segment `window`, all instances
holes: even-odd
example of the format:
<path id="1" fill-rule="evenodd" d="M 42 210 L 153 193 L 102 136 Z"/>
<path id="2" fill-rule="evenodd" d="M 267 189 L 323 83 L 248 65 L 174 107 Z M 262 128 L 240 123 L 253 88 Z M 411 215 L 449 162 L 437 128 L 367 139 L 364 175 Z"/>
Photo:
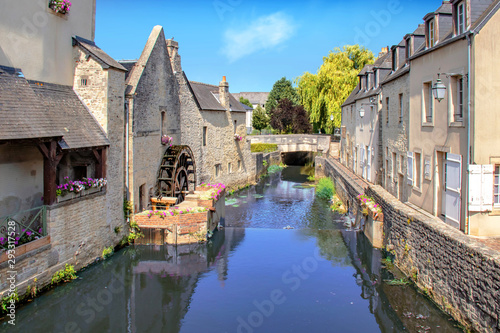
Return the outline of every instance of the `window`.
<path id="1" fill-rule="evenodd" d="M 207 128 L 205 125 L 203 128 L 203 140 L 202 138 L 203 142 L 202 141 L 204 147 L 205 146 L 207 145 Z"/>
<path id="2" fill-rule="evenodd" d="M 424 161 L 424 179 L 431 180 L 431 156 L 425 156 Z"/>
<path id="3" fill-rule="evenodd" d="M 216 164 L 215 167 L 215 177 L 219 177 L 220 176 L 222 171 L 221 168 L 221 164 Z"/>
<path id="4" fill-rule="evenodd" d="M 165 131 L 166 123 L 165 125 L 166 119 L 166 114 L 163 110 L 161 113 L 161 137 L 166 134 Z"/>
<path id="5" fill-rule="evenodd" d="M 89 82 L 88 77 L 86 76 L 82 76 L 80 80 L 80 86 L 88 86 Z"/>
<path id="6" fill-rule="evenodd" d="M 452 76 L 450 83 L 452 91 L 452 98 L 451 102 L 453 103 L 453 122 L 461 122 L 463 119 L 464 96 L 463 85 L 463 76 Z"/>
<path id="7" fill-rule="evenodd" d="M 374 73 L 374 87 L 377 88 L 378 86 L 378 70 L 375 70 Z"/>
<path id="8" fill-rule="evenodd" d="M 409 185 L 413 185 L 413 181 L 414 177 L 413 172 L 413 152 L 407 152 L 407 177 L 408 183 Z"/>
<path id="9" fill-rule="evenodd" d="M 408 61 L 409 58 L 412 54 L 412 47 L 411 49 L 412 44 L 411 41 L 412 41 L 411 37 L 406 39 L 405 51 L 406 55 L 406 60 Z"/>
<path id="10" fill-rule="evenodd" d="M 433 101 L 432 86 L 432 82 L 426 82 L 423 86 L 423 102 L 422 100 L 423 106 L 423 122 L 426 123 L 432 123 L 433 119 Z"/>
<path id="11" fill-rule="evenodd" d="M 427 46 L 430 48 L 434 46 L 436 42 L 435 37 L 435 23 L 434 19 L 428 22 L 428 31 Z"/>
<path id="12" fill-rule="evenodd" d="M 462 2 L 456 6 L 456 29 L 457 35 L 461 34 L 465 32 L 465 6 L 463 2 Z"/>
<path id="13" fill-rule="evenodd" d="M 392 173 L 393 181 L 395 182 L 397 178 L 397 155 L 394 151 L 392 154 Z"/>
<path id="14" fill-rule="evenodd" d="M 392 71 L 396 71 L 398 68 L 398 49 L 399 48 L 395 47 L 392 52 Z"/>
<path id="15" fill-rule="evenodd" d="M 237 126 L 237 120 L 234 120 L 234 132 L 236 132 Z"/>
<path id="16" fill-rule="evenodd" d="M 237 163 L 238 167 L 238 171 L 241 171 L 241 160 L 238 160 L 238 165 Z"/>
<path id="17" fill-rule="evenodd" d="M 230 162 L 228 164 L 228 174 L 231 174 L 232 172 L 232 166 Z"/>
<path id="18" fill-rule="evenodd" d="M 399 123 L 401 124 L 403 120 L 403 94 L 399 94 Z"/>
<path id="19" fill-rule="evenodd" d="M 400 161 L 399 168 L 399 172 L 402 173 L 404 172 L 404 155 L 400 155 Z"/>
<path id="20" fill-rule="evenodd" d="M 493 193 L 494 199 L 494 206 L 496 207 L 500 207 L 500 165 L 495 165 L 494 174 L 494 189 Z"/>
<path id="21" fill-rule="evenodd" d="M 418 188 L 421 188 L 421 154 L 416 152 L 414 155 L 415 161 L 415 178 L 414 186 Z"/>
<path id="22" fill-rule="evenodd" d="M 390 100 L 388 96 L 386 99 L 386 124 L 389 124 L 389 104 Z"/>
<path id="23" fill-rule="evenodd" d="M 143 184 L 139 186 L 139 212 L 141 212 L 146 208 L 145 199 L 145 190 L 146 184 Z"/>
<path id="24" fill-rule="evenodd" d="M 374 130 L 376 115 L 374 111 L 374 106 L 370 106 L 370 115 L 371 119 L 370 126 L 371 131 L 373 131 Z"/>

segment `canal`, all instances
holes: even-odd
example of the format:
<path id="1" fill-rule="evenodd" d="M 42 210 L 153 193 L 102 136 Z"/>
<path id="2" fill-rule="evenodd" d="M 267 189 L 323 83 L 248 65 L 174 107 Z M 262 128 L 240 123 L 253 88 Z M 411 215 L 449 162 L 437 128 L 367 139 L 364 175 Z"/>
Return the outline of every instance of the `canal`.
<path id="1" fill-rule="evenodd" d="M 180 246 L 132 246 L 120 251 L 109 259 L 80 272 L 78 280 L 52 290 L 17 310 L 15 328 L 3 321 L 0 332 L 235 332 L 241 333 L 270 332 L 460 332 L 453 321 L 409 285 L 392 285 L 386 282 L 394 277 L 382 267 L 383 253 L 372 248 L 362 233 L 346 229 L 338 216 L 331 212 L 327 203 L 314 199 L 314 187 L 303 186 L 308 176 L 298 167 L 288 167 L 279 174 L 268 177 L 256 186 L 239 192 L 226 201 L 226 227 L 215 233 L 209 243 Z"/>

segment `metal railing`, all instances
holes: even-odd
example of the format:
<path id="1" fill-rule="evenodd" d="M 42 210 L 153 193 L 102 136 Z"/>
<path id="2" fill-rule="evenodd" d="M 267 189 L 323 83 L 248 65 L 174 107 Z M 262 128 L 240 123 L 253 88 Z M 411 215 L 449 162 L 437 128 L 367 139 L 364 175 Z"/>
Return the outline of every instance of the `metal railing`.
<path id="1" fill-rule="evenodd" d="M 47 235 L 46 214 L 46 206 L 42 206 L 27 210 L 15 213 L 15 214 L 0 217 L 0 249 L 4 249 L 8 248 L 9 244 L 14 244 L 16 247 L 30 242 L 45 236 Z"/>

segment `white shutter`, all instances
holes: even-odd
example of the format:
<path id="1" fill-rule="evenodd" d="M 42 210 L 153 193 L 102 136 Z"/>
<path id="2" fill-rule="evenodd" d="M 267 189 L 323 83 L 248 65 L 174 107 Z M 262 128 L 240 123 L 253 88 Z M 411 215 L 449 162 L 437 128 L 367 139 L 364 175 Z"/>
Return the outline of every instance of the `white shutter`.
<path id="1" fill-rule="evenodd" d="M 364 179 L 365 175 L 365 151 L 364 147 L 360 147 L 360 159 L 359 163 L 361 167 L 362 171 L 363 172 L 361 174 Z"/>
<path id="2" fill-rule="evenodd" d="M 372 148 L 370 147 L 368 147 L 367 156 L 367 181 L 370 182 L 371 182 L 371 162 L 372 156 L 371 151 L 372 153 Z"/>
<path id="3" fill-rule="evenodd" d="M 458 228 L 460 227 L 460 218 L 461 196 L 461 191 L 462 159 L 461 155 L 446 153 L 446 199 L 445 218 L 446 222 Z"/>
<path id="4" fill-rule="evenodd" d="M 482 169 L 481 165 L 469 165 L 469 211 L 475 212 L 479 212 L 482 208 L 481 191 L 482 186 L 481 185 L 481 177 Z"/>
<path id="5" fill-rule="evenodd" d="M 494 165 L 482 165 L 482 174 L 481 181 L 482 191 L 481 189 L 482 195 L 482 211 L 493 211 L 493 197 L 494 175 Z"/>
<path id="6" fill-rule="evenodd" d="M 407 176 L 408 184 L 412 186 L 413 186 L 413 169 L 414 165 L 413 160 L 414 160 L 413 156 L 413 152 L 407 152 Z"/>

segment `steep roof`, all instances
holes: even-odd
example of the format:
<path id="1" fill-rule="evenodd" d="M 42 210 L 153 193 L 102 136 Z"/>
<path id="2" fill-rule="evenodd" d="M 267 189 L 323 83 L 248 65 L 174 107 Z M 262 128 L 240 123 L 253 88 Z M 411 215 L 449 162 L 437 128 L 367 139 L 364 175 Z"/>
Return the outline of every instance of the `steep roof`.
<path id="1" fill-rule="evenodd" d="M 137 62 L 138 60 L 136 59 L 134 60 L 120 60 L 118 61 L 123 67 L 127 69 L 128 72 L 126 73 L 125 80 L 128 80 L 133 68 Z"/>
<path id="2" fill-rule="evenodd" d="M 70 149 L 106 146 L 110 144 L 103 130 L 90 112 L 85 106 L 73 90 L 71 86 L 66 86 L 29 80 L 28 83 L 37 98 L 37 103 L 43 105 L 45 111 L 45 115 L 50 121 L 51 126 L 59 132 L 63 133 L 63 138 L 67 145 L 63 148 Z"/>
<path id="3" fill-rule="evenodd" d="M 472 18 L 472 25 L 471 30 L 476 31 L 476 32 L 482 29 L 483 27 L 489 20 L 500 8 L 500 0 L 495 0 L 485 9 L 482 7 L 475 7 L 473 11 Z M 484 9 L 483 10 L 480 14 L 479 11 L 480 9 Z M 474 19 L 477 17 L 476 21 Z"/>
<path id="4" fill-rule="evenodd" d="M 131 67 L 130 73 L 127 76 L 126 82 L 127 86 L 126 91 L 126 95 L 133 94 L 135 93 L 140 80 L 147 63 L 155 46 L 158 40 L 160 42 L 166 43 L 164 32 L 162 26 L 156 25 L 152 30 L 140 57 Z"/>
<path id="5" fill-rule="evenodd" d="M 253 108 L 245 104 L 241 103 L 240 103 L 245 110 L 248 111 L 253 111 Z"/>
<path id="6" fill-rule="evenodd" d="M 77 45 L 84 49 L 94 56 L 98 62 L 100 62 L 103 67 L 107 68 L 111 67 L 120 70 L 126 71 L 128 70 L 111 57 L 96 45 L 94 42 L 78 36 L 73 36 L 73 45 Z"/>
<path id="7" fill-rule="evenodd" d="M 52 126 L 55 118 L 39 100 L 19 69 L 17 69 L 0 66 L 0 140 L 12 140 L 55 137 L 63 137 L 63 129 Z"/>
<path id="8" fill-rule="evenodd" d="M 219 98 L 219 88 L 218 86 L 192 81 L 188 81 L 194 94 L 195 99 L 197 100 L 198 104 L 202 110 L 221 111 L 225 111 L 225 108 L 221 104 Z M 230 111 L 237 112 L 246 112 L 246 111 L 238 100 L 231 94 L 229 94 Z"/>

